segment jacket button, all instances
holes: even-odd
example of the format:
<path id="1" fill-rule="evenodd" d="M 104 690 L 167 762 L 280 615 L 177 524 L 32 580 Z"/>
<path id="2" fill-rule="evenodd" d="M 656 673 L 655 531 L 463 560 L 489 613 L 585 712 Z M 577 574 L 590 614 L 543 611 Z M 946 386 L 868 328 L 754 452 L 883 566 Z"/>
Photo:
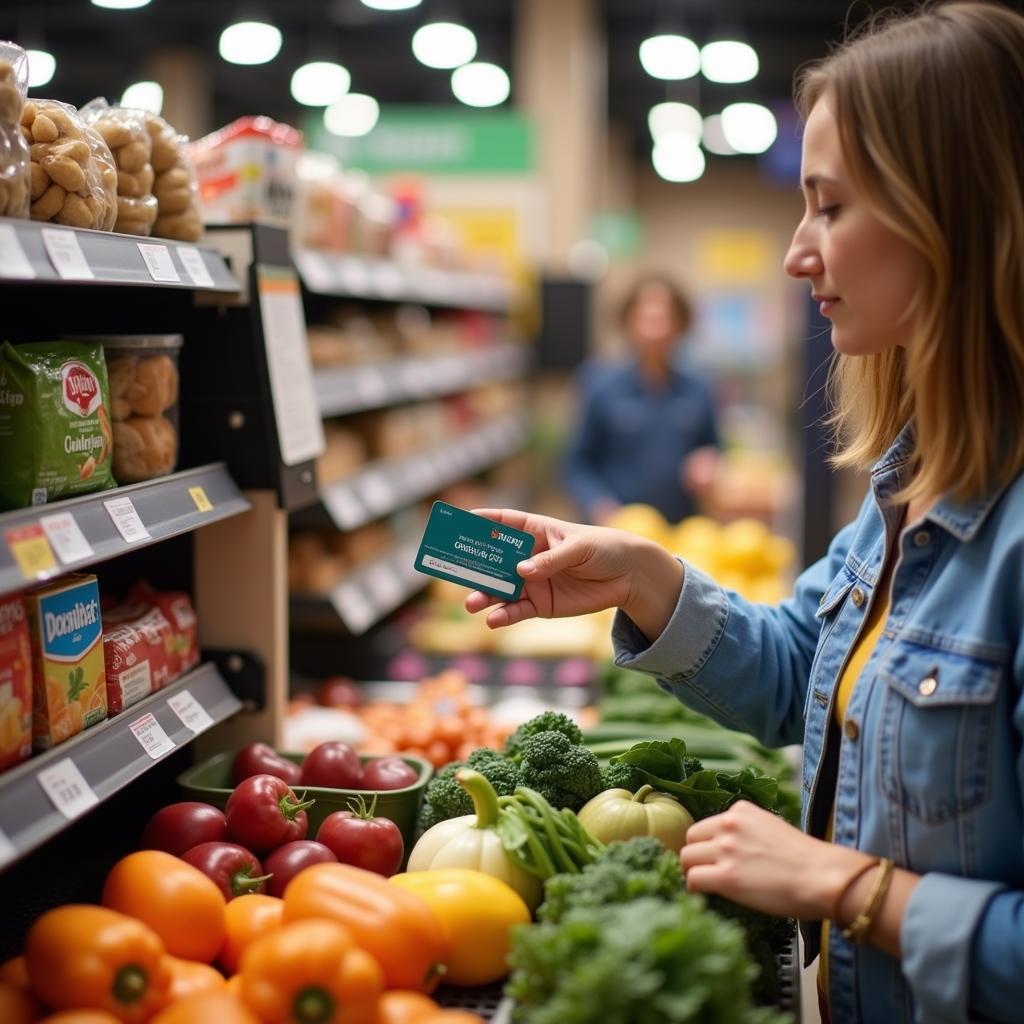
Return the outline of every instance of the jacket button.
<path id="1" fill-rule="evenodd" d="M 851 593 L 851 599 L 855 607 L 859 608 L 863 606 L 865 602 L 865 595 L 863 591 L 860 587 L 855 587 Z"/>
<path id="2" fill-rule="evenodd" d="M 938 682 L 934 676 L 927 676 L 918 685 L 918 692 L 923 696 L 929 696 L 933 694 L 937 688 Z"/>
<path id="3" fill-rule="evenodd" d="M 847 718 L 844 723 L 844 731 L 847 738 L 851 740 L 856 740 L 859 735 L 859 727 L 854 719 Z"/>
<path id="4" fill-rule="evenodd" d="M 913 538 L 913 543 L 919 548 L 927 546 L 930 542 L 931 538 L 930 532 L 926 530 L 921 530 L 916 532 Z"/>

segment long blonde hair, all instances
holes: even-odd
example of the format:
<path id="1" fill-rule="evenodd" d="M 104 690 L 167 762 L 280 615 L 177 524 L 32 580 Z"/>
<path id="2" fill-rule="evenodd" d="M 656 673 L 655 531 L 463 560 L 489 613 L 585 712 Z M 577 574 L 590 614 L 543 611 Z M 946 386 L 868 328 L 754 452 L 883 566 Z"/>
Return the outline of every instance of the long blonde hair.
<path id="1" fill-rule="evenodd" d="M 864 468 L 886 451 L 903 425 L 915 425 L 915 477 L 901 498 L 950 494 L 963 499 L 1012 480 L 1024 467 L 1024 16 L 983 1 L 927 5 L 913 14 L 874 22 L 828 58 L 799 74 L 795 100 L 803 118 L 825 93 L 839 124 L 843 154 L 878 218 L 919 252 L 925 270 L 911 308 L 912 336 L 907 346 L 867 357 L 837 356 L 831 375 L 834 426 L 841 441 L 834 463 Z"/>

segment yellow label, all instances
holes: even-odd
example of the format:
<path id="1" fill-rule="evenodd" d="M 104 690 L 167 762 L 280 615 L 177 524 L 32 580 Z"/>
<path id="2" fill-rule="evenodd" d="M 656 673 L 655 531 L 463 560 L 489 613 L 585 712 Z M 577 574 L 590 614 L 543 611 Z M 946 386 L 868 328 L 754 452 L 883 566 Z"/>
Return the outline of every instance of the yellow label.
<path id="1" fill-rule="evenodd" d="M 10 550 L 24 577 L 30 580 L 34 580 L 57 568 L 55 556 L 40 524 L 33 525 L 7 530 L 5 536 Z"/>
<path id="2" fill-rule="evenodd" d="M 213 506 L 206 494 L 202 486 L 195 486 L 187 489 L 194 502 L 197 508 L 201 512 L 207 512 L 212 510 Z"/>

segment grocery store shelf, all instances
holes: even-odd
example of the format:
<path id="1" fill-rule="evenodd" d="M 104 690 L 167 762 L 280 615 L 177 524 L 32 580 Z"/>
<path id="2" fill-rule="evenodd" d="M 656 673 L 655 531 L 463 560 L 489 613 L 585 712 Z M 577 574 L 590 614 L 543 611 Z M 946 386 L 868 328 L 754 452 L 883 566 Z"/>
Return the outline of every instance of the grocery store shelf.
<path id="1" fill-rule="evenodd" d="M 149 481 L 30 508 L 0 514 L 0 595 L 12 593 L 65 572 L 86 567 L 249 510 L 250 502 L 239 490 L 223 463 L 215 463 Z M 68 515 L 85 540 L 67 549 Z M 135 539 L 127 540 L 112 517 L 117 513 L 122 527 Z M 133 508 L 143 531 L 130 519 Z"/>
<path id="2" fill-rule="evenodd" d="M 403 266 L 390 261 L 309 249 L 298 249 L 293 254 L 294 263 L 307 290 L 315 294 L 341 297 L 399 302 L 416 302 L 437 306 L 498 312 L 507 312 L 513 301 L 513 289 L 507 280 L 488 274 L 441 270 L 436 268 Z"/>
<path id="3" fill-rule="evenodd" d="M 527 425 L 523 415 L 509 414 L 486 423 L 466 435 L 441 444 L 432 449 L 401 459 L 376 462 L 340 482 L 321 488 L 321 503 L 336 526 L 342 530 L 351 530 L 428 497 L 447 486 L 499 463 L 522 449 L 527 440 Z"/>
<path id="4" fill-rule="evenodd" d="M 0 218 L 0 283 L 47 284 L 62 282 L 78 285 L 118 285 L 184 289 L 209 292 L 238 292 L 239 286 L 222 257 L 212 249 L 161 238 L 150 238 L 62 226 L 28 220 Z"/>
<path id="5" fill-rule="evenodd" d="M 525 374 L 528 363 L 527 354 L 522 346 L 511 342 L 469 352 L 431 357 L 413 357 L 364 366 L 327 368 L 316 370 L 314 375 L 321 416 L 334 416 L 406 402 L 457 393 L 481 384 L 519 378 Z"/>
<path id="6" fill-rule="evenodd" d="M 187 675 L 107 721 L 0 775 L 0 868 L 4 868 L 52 838 L 96 804 L 102 802 L 141 776 L 170 753 L 190 743 L 199 733 L 238 712 L 242 706 L 212 663 L 202 665 Z"/>

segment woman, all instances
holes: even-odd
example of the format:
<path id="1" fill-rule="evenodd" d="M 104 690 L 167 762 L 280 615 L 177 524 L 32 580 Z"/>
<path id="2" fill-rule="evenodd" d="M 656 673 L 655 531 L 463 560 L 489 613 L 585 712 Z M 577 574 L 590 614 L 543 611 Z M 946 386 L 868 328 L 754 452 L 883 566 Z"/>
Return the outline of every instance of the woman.
<path id="1" fill-rule="evenodd" d="M 664 275 L 648 273 L 636 280 L 622 305 L 619 318 L 630 351 L 628 361 L 615 365 L 586 365 L 579 378 L 581 408 L 578 427 L 567 454 L 564 483 L 587 522 L 604 523 L 622 504 L 645 503 L 655 508 L 670 522 L 677 522 L 696 511 L 696 500 L 704 496 L 711 486 L 719 456 L 719 440 L 713 395 L 703 381 L 674 367 L 672 354 L 693 320 L 690 305 L 676 285 Z"/>
<path id="2" fill-rule="evenodd" d="M 802 174 L 806 208 L 786 258 L 786 272 L 807 282 L 833 327 L 836 421 L 844 439 L 837 463 L 871 468 L 871 483 L 857 519 L 837 534 L 826 557 L 799 577 L 793 597 L 777 607 L 752 605 L 643 539 L 511 511 L 483 513 L 536 534 L 535 556 L 519 567 L 526 581 L 521 601 L 492 608 L 486 619 L 495 628 L 535 615 L 572 615 L 616 605 L 616 661 L 656 676 L 663 688 L 729 726 L 749 730 L 767 744 L 804 743 L 802 832 L 746 802 L 693 826 L 680 856 L 691 891 L 716 892 L 767 912 L 801 918 L 809 960 L 827 936 L 826 1008 L 834 1022 L 1024 1021 L 1024 314 L 1024 16 L 988 3 L 949 3 L 874 29 L 802 76 L 796 98 L 805 122 Z M 471 612 L 498 603 L 476 592 L 466 599 Z"/>

